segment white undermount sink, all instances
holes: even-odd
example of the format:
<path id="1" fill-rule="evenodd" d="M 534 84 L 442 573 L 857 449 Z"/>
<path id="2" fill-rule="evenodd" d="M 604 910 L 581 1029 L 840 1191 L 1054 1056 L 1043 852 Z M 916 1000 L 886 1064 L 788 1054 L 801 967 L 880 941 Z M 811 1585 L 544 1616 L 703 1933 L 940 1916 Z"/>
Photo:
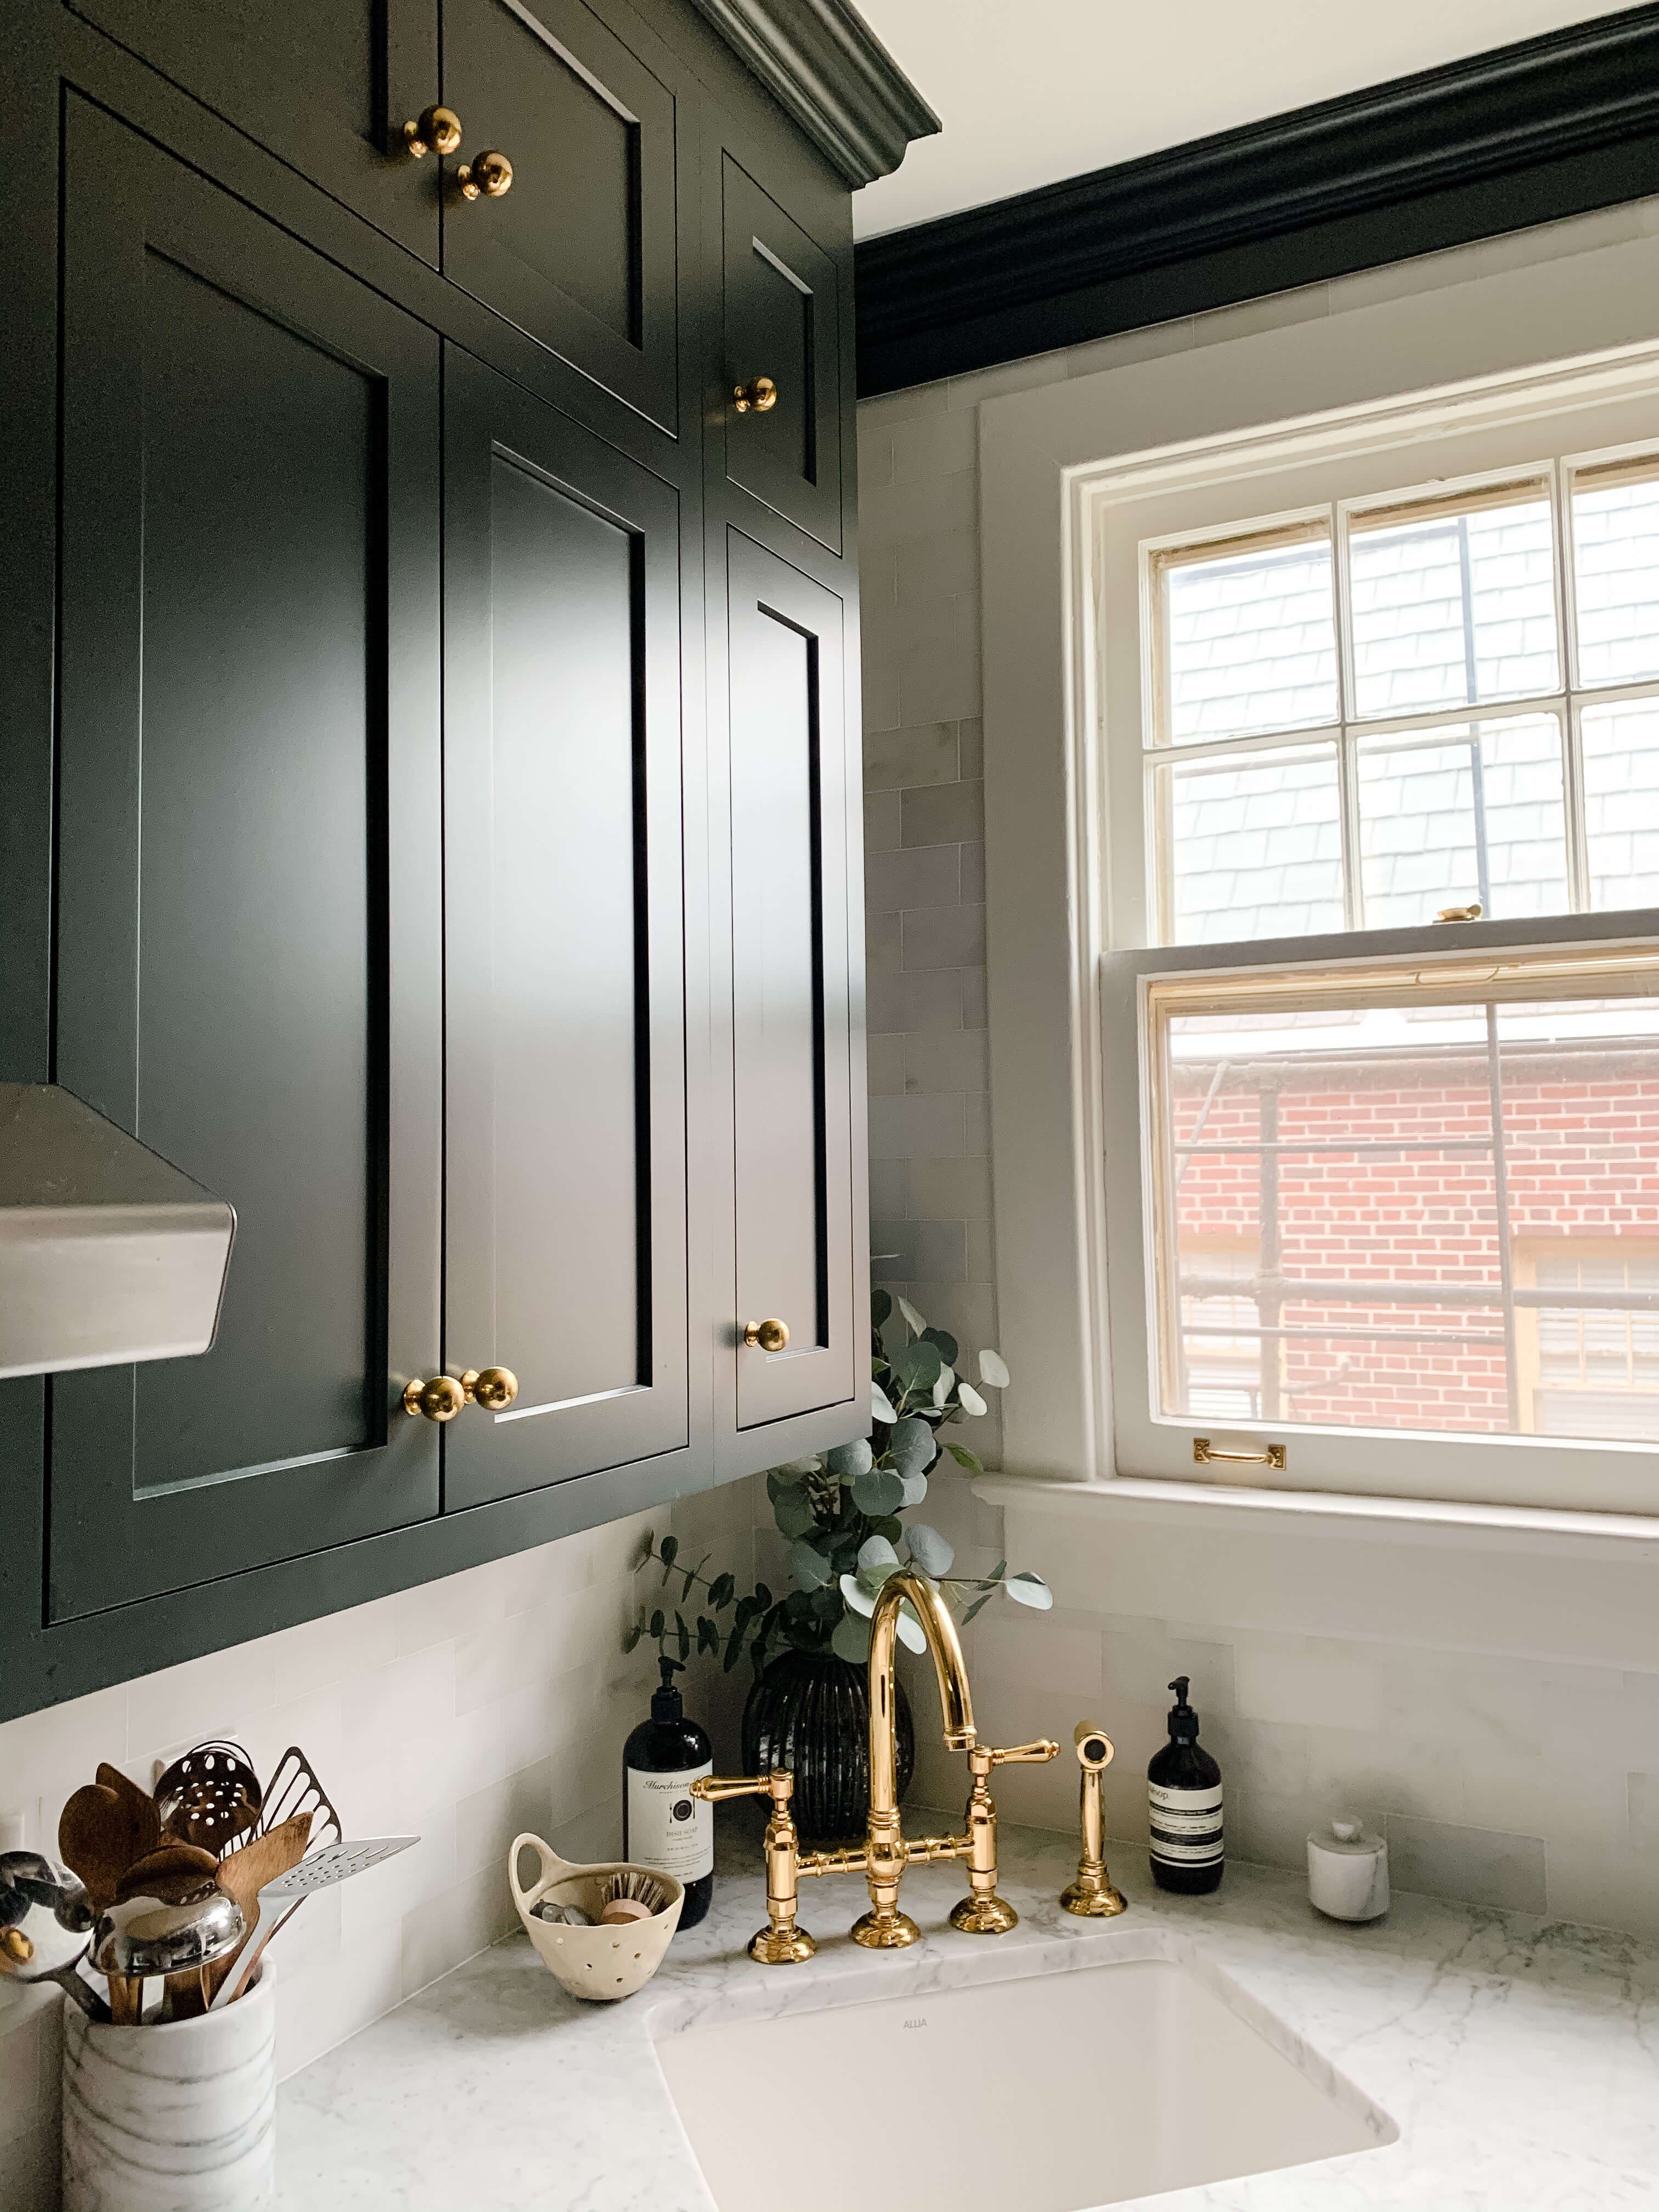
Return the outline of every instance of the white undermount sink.
<path id="1" fill-rule="evenodd" d="M 719 2212 L 839 2212 L 869 2199 L 877 2176 L 881 2200 L 914 2212 L 1073 2212 L 1366 2150 L 1395 2140 L 1395 2124 L 1277 2020 L 1171 1931 L 1123 1929 L 1109 1963 L 1082 1964 L 1078 1946 L 1022 1961 L 1019 1978 L 984 1978 L 939 1989 L 933 1960 L 899 1994 L 757 2018 L 735 2018 L 659 2034 L 656 2054 Z"/>

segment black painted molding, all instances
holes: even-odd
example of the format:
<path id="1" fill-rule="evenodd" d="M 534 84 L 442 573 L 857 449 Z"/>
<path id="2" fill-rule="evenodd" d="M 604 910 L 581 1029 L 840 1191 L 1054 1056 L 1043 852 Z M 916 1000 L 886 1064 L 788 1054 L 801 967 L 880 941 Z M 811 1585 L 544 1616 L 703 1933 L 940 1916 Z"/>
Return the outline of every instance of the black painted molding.
<path id="1" fill-rule="evenodd" d="M 860 393 L 866 396 L 1097 338 L 1659 191 L 1659 4 L 1646 4 L 864 243 L 857 250 Z"/>
<path id="2" fill-rule="evenodd" d="M 698 9 L 824 154 L 846 182 L 855 189 L 898 167 L 910 141 L 939 131 L 940 122 L 847 0 L 694 0 Z"/>

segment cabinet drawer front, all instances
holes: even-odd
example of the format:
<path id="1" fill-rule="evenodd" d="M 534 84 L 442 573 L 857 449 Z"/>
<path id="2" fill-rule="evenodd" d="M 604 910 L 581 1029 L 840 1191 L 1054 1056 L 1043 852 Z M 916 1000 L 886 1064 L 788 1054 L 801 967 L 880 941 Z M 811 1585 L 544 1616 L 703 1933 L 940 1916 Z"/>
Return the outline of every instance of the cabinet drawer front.
<path id="1" fill-rule="evenodd" d="M 675 108 L 672 95 L 583 5 L 568 0 L 445 0 L 443 66 L 445 102 L 464 118 L 467 137 L 460 154 L 446 164 L 443 234 L 444 275 L 638 411 L 672 431 L 676 419 Z M 513 165 L 511 187 L 500 197 L 464 198 L 454 180 L 459 167 L 486 148 L 503 152 Z"/>
<path id="2" fill-rule="evenodd" d="M 203 1358 L 58 1376 L 51 1384 L 51 1568 L 52 1616 L 61 1619 L 368 1534 L 437 1510 L 436 1438 L 393 1409 L 398 1376 L 423 1372 L 437 1351 L 439 1075 L 437 554 L 438 345 L 427 331 L 122 125 L 72 97 L 66 108 L 62 526 L 61 797 L 56 1049 L 58 1079 L 236 1207 L 238 1226 L 217 1341 Z"/>
<path id="3" fill-rule="evenodd" d="M 722 155 L 724 345 L 726 475 L 737 484 L 838 553 L 842 546 L 839 322 L 835 267 L 830 259 L 727 153 Z M 770 406 L 738 410 L 737 392 L 763 376 L 775 387 Z"/>
<path id="4" fill-rule="evenodd" d="M 446 726 L 447 1103 L 447 1352 L 452 1370 L 501 1364 L 517 1375 L 520 1396 L 505 1414 L 470 1408 L 446 1433 L 447 1510 L 643 1458 L 688 1442 L 685 1066 L 682 905 L 678 502 L 666 486 L 520 389 L 452 348 L 447 366 Z"/>
<path id="5" fill-rule="evenodd" d="M 402 125 L 438 99 L 438 0 L 75 0 L 75 10 L 432 266 L 437 264 L 441 184 L 435 156 L 416 161 L 405 149 Z"/>
<path id="6" fill-rule="evenodd" d="M 843 696 L 843 605 L 836 597 L 734 531 L 728 532 L 737 1326 L 781 1319 L 791 1332 L 786 1351 L 738 1346 L 738 1425 L 744 1428 L 838 1403 L 854 1395 L 851 1057 L 846 813 L 848 765 Z"/>

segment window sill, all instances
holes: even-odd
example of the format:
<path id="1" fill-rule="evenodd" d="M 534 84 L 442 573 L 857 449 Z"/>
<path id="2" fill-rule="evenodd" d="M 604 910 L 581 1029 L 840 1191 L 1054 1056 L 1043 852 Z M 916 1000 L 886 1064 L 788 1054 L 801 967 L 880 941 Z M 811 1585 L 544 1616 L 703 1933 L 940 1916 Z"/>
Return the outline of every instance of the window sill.
<path id="1" fill-rule="evenodd" d="M 1632 1559 L 1633 1547 L 1659 1545 L 1659 1517 L 1433 1501 L 1305 1491 L 1283 1491 L 1128 1477 L 1078 1481 L 998 1474 L 981 1478 L 971 1485 L 975 1497 L 1000 1507 L 1043 1514 L 1241 1528 L 1252 1518 L 1263 1528 L 1279 1521 L 1323 1536 L 1514 1552 L 1537 1552 Z"/>

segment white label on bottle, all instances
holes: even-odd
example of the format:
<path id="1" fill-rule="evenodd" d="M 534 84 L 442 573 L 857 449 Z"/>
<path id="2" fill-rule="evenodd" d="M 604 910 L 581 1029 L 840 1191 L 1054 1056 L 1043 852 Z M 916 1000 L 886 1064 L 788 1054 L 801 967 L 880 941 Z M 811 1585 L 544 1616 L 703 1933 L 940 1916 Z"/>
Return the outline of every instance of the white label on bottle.
<path id="1" fill-rule="evenodd" d="M 630 1862 L 668 1874 L 684 1884 L 712 1874 L 714 1861 L 713 1805 L 691 1795 L 690 1784 L 712 1772 L 712 1760 L 681 1772 L 653 1772 L 630 1767 L 628 1771 L 628 1850 Z"/>
<path id="2" fill-rule="evenodd" d="M 1223 1856 L 1223 1790 L 1220 1784 L 1207 1789 L 1182 1790 L 1148 1783 L 1151 1856 L 1171 1864 L 1192 1866 L 1212 1863 Z"/>

